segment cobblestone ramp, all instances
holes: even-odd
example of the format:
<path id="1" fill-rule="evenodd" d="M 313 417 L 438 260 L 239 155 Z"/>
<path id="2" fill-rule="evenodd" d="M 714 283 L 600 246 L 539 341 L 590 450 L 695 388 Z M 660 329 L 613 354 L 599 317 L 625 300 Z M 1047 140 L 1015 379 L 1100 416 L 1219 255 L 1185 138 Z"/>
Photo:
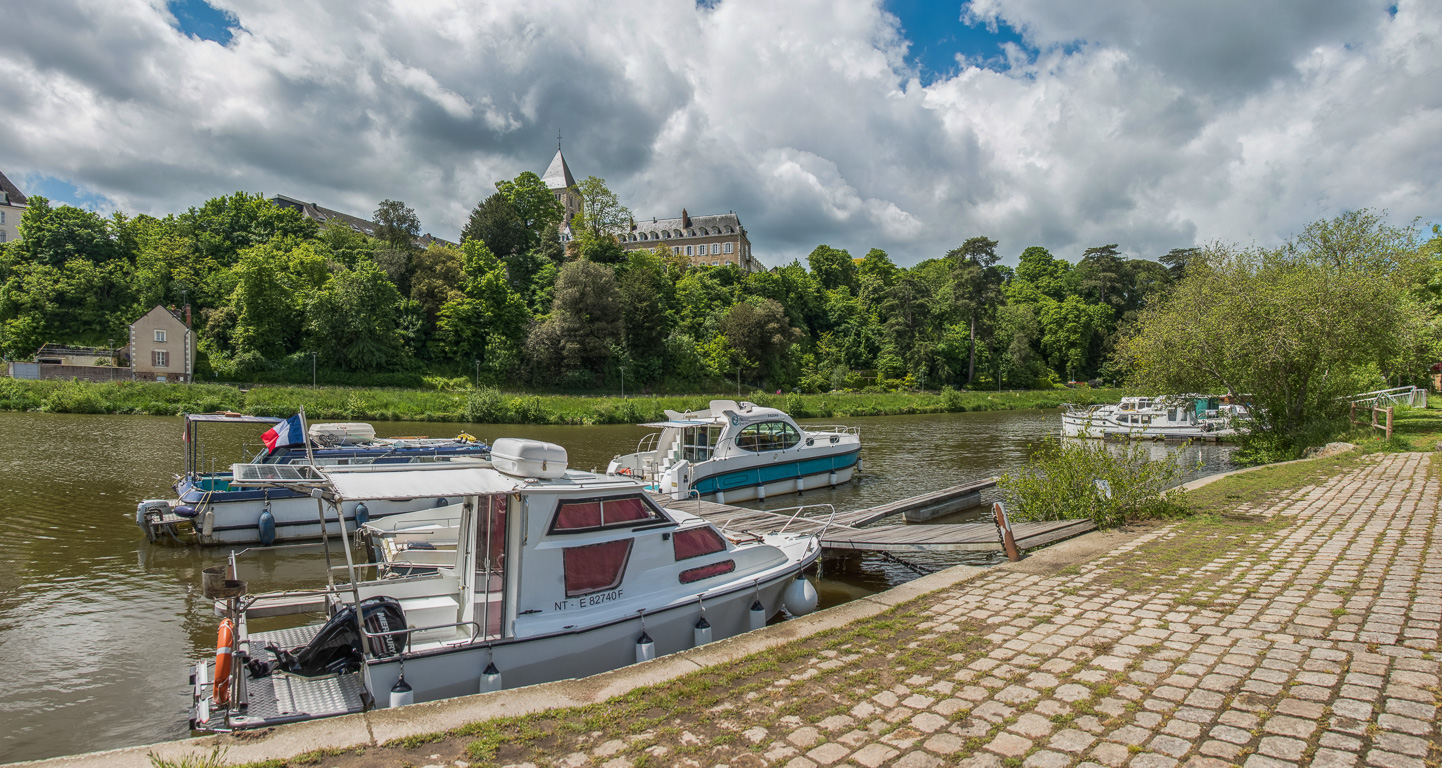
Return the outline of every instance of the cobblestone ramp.
<path id="1" fill-rule="evenodd" d="M 885 766 L 1124 766 L 1163 768 L 1180 765 L 1435 767 L 1442 753 L 1437 714 L 1439 691 L 1438 633 L 1442 609 L 1442 551 L 1439 547 L 1438 488 L 1426 453 L 1368 459 L 1359 469 L 1219 524 L 1184 522 L 1166 525 L 1082 566 L 1046 576 L 999 570 L 923 599 L 915 636 L 898 648 L 857 638 L 819 653 L 757 696 L 711 708 L 695 721 L 624 740 L 582 737 L 570 755 L 536 761 L 621 768 L 637 762 L 684 765 Z M 918 650 L 947 644 L 967 631 L 985 635 L 976 648 L 913 663 Z M 803 714 L 767 715 L 796 710 L 799 701 L 811 703 Z M 716 728 L 733 733 L 731 739 L 709 737 Z"/>

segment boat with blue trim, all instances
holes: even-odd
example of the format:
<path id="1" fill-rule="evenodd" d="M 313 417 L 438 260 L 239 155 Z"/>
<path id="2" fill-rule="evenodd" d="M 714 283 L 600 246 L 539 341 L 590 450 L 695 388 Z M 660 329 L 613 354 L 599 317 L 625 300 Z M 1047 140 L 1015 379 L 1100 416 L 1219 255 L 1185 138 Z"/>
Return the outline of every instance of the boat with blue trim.
<path id="1" fill-rule="evenodd" d="M 859 428 L 844 426 L 799 426 L 786 412 L 744 401 L 711 400 L 708 409 L 688 412 L 665 411 L 668 420 L 640 425 L 660 429 L 640 440 L 635 453 L 614 456 L 607 469 L 607 474 L 634 477 L 677 500 L 694 497 L 724 503 L 754 500 L 848 482 L 861 465 Z"/>
<path id="2" fill-rule="evenodd" d="M 316 469 L 334 466 L 412 464 L 421 462 L 483 460 L 489 458 L 490 446 L 463 432 L 455 438 L 402 437 L 376 438 L 374 427 L 366 423 L 312 423 L 306 428 L 302 417 L 284 419 L 235 413 L 185 414 L 183 438 L 186 448 L 185 475 L 176 477 L 173 499 L 146 499 L 137 505 L 136 521 L 151 541 L 171 540 L 205 545 L 265 544 L 322 538 L 322 525 L 314 498 L 282 486 L 269 488 L 247 485 L 235 476 L 233 466 L 244 466 L 279 478 L 312 474 Z M 200 438 L 201 425 L 264 424 L 271 428 L 261 439 L 271 441 L 242 465 L 232 465 L 229 470 L 215 470 L 216 461 L 238 454 L 234 445 L 208 454 Z M 452 501 L 444 497 L 401 497 L 348 504 L 344 517 L 348 530 L 364 524 L 367 520 L 446 505 Z M 341 523 L 333 519 L 326 525 L 326 534 L 338 535 Z M 250 455 L 243 445 L 240 454 Z M 204 471 L 208 459 L 212 468 Z"/>

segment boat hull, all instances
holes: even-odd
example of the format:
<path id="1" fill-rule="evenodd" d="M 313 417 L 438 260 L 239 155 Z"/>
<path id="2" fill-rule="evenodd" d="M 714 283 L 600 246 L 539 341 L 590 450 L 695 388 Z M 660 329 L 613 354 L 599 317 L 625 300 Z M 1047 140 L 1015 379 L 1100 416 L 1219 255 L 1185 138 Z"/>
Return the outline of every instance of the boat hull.
<path id="1" fill-rule="evenodd" d="M 254 544 L 262 542 L 260 520 L 268 505 L 274 520 L 275 544 L 323 538 L 319 507 L 315 499 L 285 490 L 227 492 L 209 495 L 181 484 L 177 489 L 180 503 L 193 506 L 200 511 L 192 521 L 195 542 L 206 545 L 231 545 Z M 446 505 L 451 501 L 443 498 L 406 498 L 364 502 L 367 521 Z M 355 531 L 357 502 L 348 502 L 342 505 L 346 531 Z M 335 519 L 334 512 L 327 508 L 326 535 L 340 535 L 342 523 Z"/>

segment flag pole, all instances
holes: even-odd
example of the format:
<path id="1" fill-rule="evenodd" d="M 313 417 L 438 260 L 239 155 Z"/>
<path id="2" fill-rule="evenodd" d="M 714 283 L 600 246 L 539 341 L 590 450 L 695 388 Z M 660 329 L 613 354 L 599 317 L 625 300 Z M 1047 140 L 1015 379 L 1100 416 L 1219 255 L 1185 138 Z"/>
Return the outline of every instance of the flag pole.
<path id="1" fill-rule="evenodd" d="M 308 462 L 313 468 L 315 464 L 311 442 L 308 436 L 308 427 L 303 404 L 300 408 L 299 416 L 301 423 L 302 436 L 306 451 Z"/>

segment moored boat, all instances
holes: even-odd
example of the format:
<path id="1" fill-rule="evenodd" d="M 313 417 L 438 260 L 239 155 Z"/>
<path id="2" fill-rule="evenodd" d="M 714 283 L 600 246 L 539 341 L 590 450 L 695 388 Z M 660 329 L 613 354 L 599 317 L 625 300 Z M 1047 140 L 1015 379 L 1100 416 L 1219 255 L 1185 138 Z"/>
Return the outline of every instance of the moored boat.
<path id="1" fill-rule="evenodd" d="M 301 473 L 304 466 L 395 465 L 463 459 L 485 459 L 489 454 L 489 446 L 464 433 L 454 438 L 401 437 L 377 438 L 373 426 L 365 423 L 318 423 L 307 425 L 300 416 L 285 419 L 230 413 L 188 414 L 184 417 L 185 474 L 176 478 L 173 499 L 148 499 L 137 504 L 136 521 L 151 541 L 167 539 L 213 545 L 287 542 L 320 538 L 322 533 L 315 500 L 282 487 L 257 486 L 236 477 L 233 471 L 205 471 L 206 451 L 200 435 L 202 425 L 250 424 L 270 426 L 261 439 L 270 441 L 247 462 L 259 476 Z M 348 505 L 344 517 L 348 525 L 392 515 L 446 504 L 446 499 L 429 494 L 420 497 L 379 499 L 369 503 Z M 330 522 L 328 534 L 339 534 L 340 521 Z"/>
<path id="2" fill-rule="evenodd" d="M 1226 398 L 1188 395 L 1167 397 L 1125 397 L 1117 404 L 1096 405 L 1083 407 L 1066 404 L 1062 416 L 1062 435 L 1068 437 L 1094 438 L 1125 437 L 1152 439 L 1195 439 L 1233 434 L 1250 417 L 1245 406 L 1222 401 Z"/>
<path id="3" fill-rule="evenodd" d="M 712 400 L 707 410 L 683 412 L 666 411 L 667 421 L 642 424 L 661 430 L 643 437 L 634 453 L 613 457 L 606 474 L 639 478 L 655 489 L 678 500 L 693 497 L 725 503 L 759 499 L 848 482 L 860 466 L 860 437 L 858 428 L 842 426 L 799 426 L 789 415 L 777 409 L 728 400 Z"/>
<path id="4" fill-rule="evenodd" d="M 315 476 L 276 483 L 321 499 L 333 519 L 346 504 L 430 491 L 458 500 L 444 509 L 419 511 L 375 524 L 375 531 L 420 536 L 437 519 L 454 542 L 425 574 L 361 580 L 351 558 L 350 534 L 341 531 L 347 563 L 324 571 L 348 575 L 314 591 L 248 596 L 234 555 L 226 573 L 212 573 L 209 592 L 225 605 L 216 663 L 201 661 L 194 665 L 192 727 L 204 731 L 240 730 L 596 674 L 758 628 L 783 608 L 800 615 L 815 608 L 815 592 L 801 574 L 821 555 L 818 536 L 800 534 L 728 535 L 697 516 L 657 505 L 636 479 L 567 470 L 563 448 L 534 441 L 498 439 L 491 463 L 317 467 Z M 275 632 L 250 632 L 251 619 L 285 613 L 287 605 L 295 612 L 323 610 L 326 621 Z"/>

